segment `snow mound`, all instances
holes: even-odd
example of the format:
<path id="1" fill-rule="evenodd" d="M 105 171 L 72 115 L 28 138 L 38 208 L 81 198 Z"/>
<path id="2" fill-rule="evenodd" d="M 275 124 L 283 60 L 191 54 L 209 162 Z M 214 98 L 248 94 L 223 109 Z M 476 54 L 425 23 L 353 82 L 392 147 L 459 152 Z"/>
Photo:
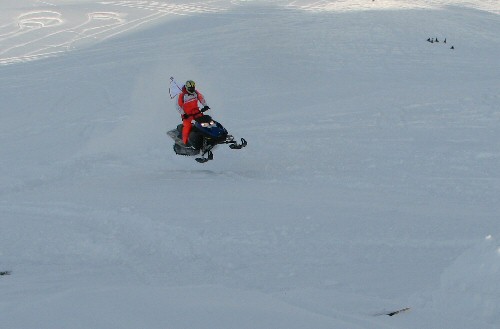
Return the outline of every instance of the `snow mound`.
<path id="1" fill-rule="evenodd" d="M 500 305 L 498 302 L 500 295 L 500 286 L 497 281 L 500 277 L 500 246 L 498 242 L 492 235 L 488 235 L 484 240 L 465 252 L 456 259 L 451 266 L 444 271 L 441 278 L 441 286 L 434 296 L 435 309 L 441 309 L 445 312 L 452 313 L 458 317 L 463 317 L 481 319 L 493 324 L 500 323 Z"/>

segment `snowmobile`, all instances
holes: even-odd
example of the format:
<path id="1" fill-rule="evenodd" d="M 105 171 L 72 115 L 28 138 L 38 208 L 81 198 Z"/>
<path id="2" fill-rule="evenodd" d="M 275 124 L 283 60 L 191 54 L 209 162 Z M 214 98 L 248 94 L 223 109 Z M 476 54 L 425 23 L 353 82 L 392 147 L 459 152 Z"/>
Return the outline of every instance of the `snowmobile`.
<path id="1" fill-rule="evenodd" d="M 200 117 L 196 118 L 189 136 L 189 140 L 188 145 L 185 145 L 182 140 L 182 133 L 183 125 L 179 124 L 176 128 L 167 132 L 167 133 L 175 142 L 173 148 L 176 154 L 187 156 L 196 156 L 202 154 L 194 160 L 200 163 L 204 163 L 210 160 L 213 160 L 213 154 L 212 150 L 219 144 L 229 144 L 230 149 L 241 149 L 247 145 L 247 141 L 242 137 L 239 144 L 220 123 L 212 119 L 211 116 L 205 114 Z"/>

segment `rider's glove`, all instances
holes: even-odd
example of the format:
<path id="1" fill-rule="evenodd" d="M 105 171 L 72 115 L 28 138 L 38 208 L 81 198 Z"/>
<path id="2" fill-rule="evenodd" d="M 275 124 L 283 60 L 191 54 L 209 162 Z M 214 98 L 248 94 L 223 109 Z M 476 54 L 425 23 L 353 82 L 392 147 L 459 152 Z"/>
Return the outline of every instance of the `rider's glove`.
<path id="1" fill-rule="evenodd" d="M 182 114 L 182 119 L 185 120 L 189 118 L 189 115 L 187 114 Z"/>
<path id="2" fill-rule="evenodd" d="M 204 112 L 210 109 L 210 107 L 208 106 L 204 106 L 201 110 L 201 112 Z"/>

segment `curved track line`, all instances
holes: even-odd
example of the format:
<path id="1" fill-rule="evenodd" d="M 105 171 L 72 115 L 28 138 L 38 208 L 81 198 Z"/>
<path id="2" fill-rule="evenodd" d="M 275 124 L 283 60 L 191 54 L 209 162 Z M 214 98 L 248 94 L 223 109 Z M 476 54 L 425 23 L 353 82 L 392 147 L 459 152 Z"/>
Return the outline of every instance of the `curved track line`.
<path id="1" fill-rule="evenodd" d="M 20 43 L 11 47 L 7 48 L 0 52 L 0 55 L 4 54 L 15 49 L 38 43 L 60 34 L 77 34 L 68 41 L 51 44 L 32 50 L 21 56 L 18 56 L 19 61 L 14 57 L 7 58 L 2 62 L 21 62 L 21 58 L 33 60 L 33 56 L 37 54 L 43 56 L 43 54 L 38 54 L 47 50 L 52 50 L 48 54 L 61 53 L 55 49 L 63 47 L 67 49 L 76 41 L 89 37 L 87 34 L 90 31 L 97 29 L 104 29 L 116 26 L 124 23 L 125 21 L 120 13 L 110 12 L 96 12 L 87 14 L 87 20 L 83 23 L 74 27 L 64 29 L 51 33 L 39 38 L 36 38 L 24 43 Z M 61 14 L 57 12 L 49 12 L 57 16 L 56 17 L 44 16 L 40 16 L 38 11 L 21 15 L 19 21 L 20 31 L 26 30 L 11 36 L 13 37 L 43 28 L 57 26 L 62 24 Z M 94 21 L 100 22 L 93 27 L 85 28 L 85 26 L 92 25 Z M 111 21 L 112 23 L 101 25 L 105 21 Z"/>
<path id="2" fill-rule="evenodd" d="M 61 13 L 53 11 L 36 11 L 23 14 L 18 17 L 18 24 L 21 29 L 42 28 L 56 26 L 60 25 L 64 22 L 61 18 Z"/>
<path id="3" fill-rule="evenodd" d="M 4 34 L 0 34 L 0 41 L 6 40 L 13 37 L 19 36 L 26 33 L 44 28 L 56 26 L 61 25 L 63 21 L 59 12 L 51 11 L 33 11 L 21 15 L 17 17 L 15 22 L 8 24 L 4 25 L 0 28 L 5 28 L 11 26 L 15 26 L 15 30 Z"/>
<path id="4" fill-rule="evenodd" d="M 199 2 L 184 4 L 172 4 L 155 1 L 107 1 L 95 3 L 109 6 L 130 8 L 135 11 L 126 10 L 122 13 L 111 11 L 102 11 L 87 13 L 87 18 L 83 23 L 69 27 L 70 21 L 65 20 L 62 12 L 53 10 L 33 11 L 27 12 L 17 17 L 14 23 L 7 24 L 0 27 L 0 42 L 9 40 L 10 45 L 0 50 L 0 65 L 30 61 L 42 58 L 55 56 L 71 50 L 77 42 L 93 39 L 101 41 L 134 29 L 141 25 L 160 19 L 168 15 L 183 15 L 220 12 L 228 9 L 223 6 L 212 6 L 208 3 Z M 136 19 L 126 20 L 126 15 L 136 15 Z M 148 11 L 153 12 L 145 16 L 142 11 Z M 2 29 L 13 29 L 1 34 Z M 47 30 L 46 35 L 43 30 Z"/>
<path id="5" fill-rule="evenodd" d="M 178 4 L 160 3 L 157 1 L 108 1 L 106 2 L 100 2 L 103 4 L 126 7 L 130 8 L 148 10 L 177 15 L 187 15 L 195 13 L 210 13 L 219 12 L 225 8 L 211 6 L 205 3 Z"/>

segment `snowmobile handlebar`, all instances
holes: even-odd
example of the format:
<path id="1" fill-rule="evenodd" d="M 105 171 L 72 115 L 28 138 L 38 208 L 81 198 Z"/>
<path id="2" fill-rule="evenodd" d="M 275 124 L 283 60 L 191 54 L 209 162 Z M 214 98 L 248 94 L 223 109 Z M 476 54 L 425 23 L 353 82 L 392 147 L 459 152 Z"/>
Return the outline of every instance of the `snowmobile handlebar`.
<path id="1" fill-rule="evenodd" d="M 199 112 L 191 114 L 189 114 L 185 113 L 181 115 L 184 120 L 189 118 L 192 117 L 197 116 L 195 115 L 201 114 L 209 110 L 211 108 L 207 106 L 202 107 L 204 108 L 198 109 Z"/>

